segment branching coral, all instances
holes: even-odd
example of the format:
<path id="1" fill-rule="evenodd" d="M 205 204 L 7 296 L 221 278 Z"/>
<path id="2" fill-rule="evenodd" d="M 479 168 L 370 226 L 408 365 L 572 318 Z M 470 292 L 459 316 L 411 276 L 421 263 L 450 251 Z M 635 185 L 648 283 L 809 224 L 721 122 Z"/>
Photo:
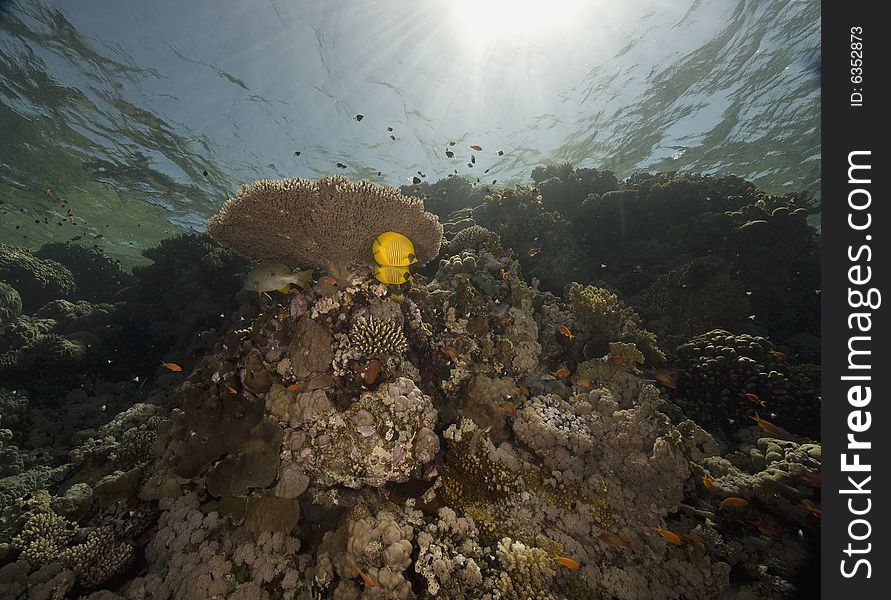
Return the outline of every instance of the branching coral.
<path id="1" fill-rule="evenodd" d="M 377 186 L 367 181 L 351 182 L 341 175 L 314 181 L 295 178 L 280 180 L 262 180 L 243 188 L 207 222 L 208 233 L 221 243 L 253 259 L 278 261 L 291 265 L 312 266 L 326 269 L 341 280 L 346 278 L 350 264 L 354 262 L 371 263 L 372 242 L 381 232 L 394 231 L 403 234 L 413 242 L 420 266 L 438 255 L 442 236 L 442 227 L 435 215 L 425 212 L 421 200 L 403 196 L 394 188 Z"/>
<path id="2" fill-rule="evenodd" d="M 401 325 L 394 321 L 371 318 L 359 318 L 354 323 L 350 332 L 350 338 L 353 345 L 362 355 L 369 357 L 400 356 L 407 348 L 407 343 Z"/>

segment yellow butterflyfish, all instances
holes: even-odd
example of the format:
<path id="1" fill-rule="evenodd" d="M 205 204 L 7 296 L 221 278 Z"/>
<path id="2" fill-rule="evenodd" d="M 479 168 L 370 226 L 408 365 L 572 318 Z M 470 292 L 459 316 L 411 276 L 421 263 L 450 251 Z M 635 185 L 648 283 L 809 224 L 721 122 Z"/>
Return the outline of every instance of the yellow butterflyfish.
<path id="1" fill-rule="evenodd" d="M 380 234 L 375 239 L 372 247 L 374 259 L 379 265 L 387 267 L 406 267 L 418 261 L 413 244 L 406 236 L 396 232 L 389 231 Z"/>

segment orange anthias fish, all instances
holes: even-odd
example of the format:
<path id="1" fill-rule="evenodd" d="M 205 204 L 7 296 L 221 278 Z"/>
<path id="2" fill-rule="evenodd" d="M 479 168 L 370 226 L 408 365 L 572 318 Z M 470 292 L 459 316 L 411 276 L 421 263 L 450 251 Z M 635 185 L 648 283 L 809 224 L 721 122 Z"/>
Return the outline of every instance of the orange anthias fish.
<path id="1" fill-rule="evenodd" d="M 818 471 L 817 473 L 807 471 L 801 474 L 801 478 L 811 487 L 817 488 L 821 487 L 821 475 Z"/>
<path id="2" fill-rule="evenodd" d="M 573 559 L 564 556 L 558 555 L 554 555 L 553 559 L 568 568 L 573 569 L 580 569 L 580 563 Z"/>
<path id="3" fill-rule="evenodd" d="M 360 577 L 366 586 L 371 587 L 376 587 L 376 584 L 372 578 L 367 574 L 362 571 L 357 567 L 354 567 L 355 571 Z"/>
<path id="4" fill-rule="evenodd" d="M 779 540 L 782 538 L 781 531 L 775 526 L 770 524 L 760 518 L 754 521 L 750 521 L 751 524 L 757 527 L 762 534 L 774 540 Z"/>
<path id="5" fill-rule="evenodd" d="M 503 280 L 507 280 L 509 276 L 508 272 L 505 268 L 501 267 L 499 271 L 500 278 Z"/>
<path id="6" fill-rule="evenodd" d="M 599 536 L 599 539 L 604 542 L 616 546 L 622 546 L 630 548 L 628 549 L 633 549 L 631 544 L 623 538 L 617 534 L 612 532 L 606 531 Z"/>
<path id="7" fill-rule="evenodd" d="M 335 277 L 331 276 L 327 276 L 322 278 L 318 281 L 331 285 L 335 285 L 337 283 L 337 279 Z"/>
<path id="8" fill-rule="evenodd" d="M 562 367 L 550 373 L 554 376 L 560 378 L 567 376 L 571 373 L 571 371 L 564 367 Z"/>
<path id="9" fill-rule="evenodd" d="M 666 372 L 662 371 L 658 371 L 653 367 L 651 367 L 651 372 L 655 379 L 660 382 L 664 386 L 673 389 L 677 389 L 677 383 L 676 378 L 672 375 Z"/>
<path id="10" fill-rule="evenodd" d="M 529 397 L 530 393 L 530 391 L 528 387 L 522 384 L 518 383 L 517 384 L 517 385 L 519 389 L 524 396 Z"/>
<path id="11" fill-rule="evenodd" d="M 237 390 L 233 387 L 229 385 L 226 385 L 226 388 L 228 392 L 232 395 L 237 395 Z"/>
<path id="12" fill-rule="evenodd" d="M 680 537 L 672 531 L 665 529 L 661 527 L 656 527 L 655 531 L 661 535 L 665 540 L 674 545 L 682 545 L 682 541 Z"/>
<path id="13" fill-rule="evenodd" d="M 705 539 L 699 531 L 695 530 L 691 530 L 686 533 L 684 537 L 690 541 L 696 543 L 705 545 Z"/>
<path id="14" fill-rule="evenodd" d="M 786 433 L 783 430 L 774 424 L 760 417 L 756 410 L 754 416 L 747 416 L 756 423 L 763 429 L 769 433 L 779 435 Z"/>
<path id="15" fill-rule="evenodd" d="M 370 385 L 374 384 L 381 370 L 381 364 L 379 360 L 373 359 L 362 365 L 356 370 L 357 374 L 361 377 L 366 385 Z"/>
<path id="16" fill-rule="evenodd" d="M 515 418 L 517 414 L 517 410 L 516 406 L 513 402 L 507 401 L 500 401 L 495 403 L 495 407 L 500 410 L 506 413 L 509 417 Z"/>
<path id="17" fill-rule="evenodd" d="M 821 519 L 822 513 L 821 509 L 812 504 L 809 500 L 805 499 L 800 502 L 804 508 L 818 519 Z"/>
<path id="18" fill-rule="evenodd" d="M 559 329 L 560 333 L 567 337 L 569 341 L 573 340 L 575 336 L 574 336 L 569 328 L 565 325 L 561 325 Z"/>
<path id="19" fill-rule="evenodd" d="M 593 382 L 590 377 L 578 377 L 575 383 L 578 386 L 584 388 L 593 388 Z"/>
<path id="20" fill-rule="evenodd" d="M 469 148 L 476 151 L 482 151 L 482 147 L 480 145 L 476 144 L 473 144 L 469 145 Z"/>
<path id="21" fill-rule="evenodd" d="M 459 356 L 458 351 L 454 347 L 446 346 L 440 349 L 446 355 L 453 360 L 457 361 Z"/>
<path id="22" fill-rule="evenodd" d="M 702 476 L 703 485 L 708 489 L 712 488 L 714 484 L 714 480 L 710 475 L 710 474 L 706 472 Z"/>
<path id="23" fill-rule="evenodd" d="M 302 383 L 298 382 L 290 385 L 286 388 L 287 391 L 292 392 L 297 391 L 301 388 L 302 384 Z"/>
<path id="24" fill-rule="evenodd" d="M 756 394 L 749 392 L 744 392 L 743 394 L 747 399 L 756 404 L 762 407 L 766 407 L 766 402 L 758 397 Z"/>
<path id="25" fill-rule="evenodd" d="M 768 353 L 774 357 L 780 359 L 786 360 L 789 357 L 784 353 L 780 351 L 774 350 L 769 350 Z"/>
<path id="26" fill-rule="evenodd" d="M 171 371 L 178 372 L 182 371 L 182 367 L 176 363 L 168 362 L 161 361 L 161 365 Z"/>
<path id="27" fill-rule="evenodd" d="M 732 506 L 744 506 L 748 504 L 748 501 L 742 498 L 738 497 L 728 497 L 721 501 L 719 505 L 719 509 L 723 509 Z"/>

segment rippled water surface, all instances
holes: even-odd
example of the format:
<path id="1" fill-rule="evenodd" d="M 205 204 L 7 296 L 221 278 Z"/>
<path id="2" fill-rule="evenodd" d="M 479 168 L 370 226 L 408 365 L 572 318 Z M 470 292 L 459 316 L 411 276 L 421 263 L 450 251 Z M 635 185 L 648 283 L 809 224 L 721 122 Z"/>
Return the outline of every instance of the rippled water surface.
<path id="1" fill-rule="evenodd" d="M 400 186 L 419 171 L 431 182 L 458 171 L 482 182 L 528 182 L 533 166 L 551 162 L 610 168 L 622 177 L 636 170 L 675 170 L 739 174 L 771 193 L 806 190 L 819 197 L 820 141 L 820 6 L 816 1 L 561 2 L 512 4 L 432 1 L 245 2 L 196 0 L 187 4 L 161 0 L 143 4 L 112 2 L 10 2 L 0 4 L 0 241 L 29 246 L 72 239 L 97 245 L 126 264 L 142 262 L 139 251 L 180 230 L 203 227 L 204 220 L 243 183 L 262 177 L 345 175 Z"/>

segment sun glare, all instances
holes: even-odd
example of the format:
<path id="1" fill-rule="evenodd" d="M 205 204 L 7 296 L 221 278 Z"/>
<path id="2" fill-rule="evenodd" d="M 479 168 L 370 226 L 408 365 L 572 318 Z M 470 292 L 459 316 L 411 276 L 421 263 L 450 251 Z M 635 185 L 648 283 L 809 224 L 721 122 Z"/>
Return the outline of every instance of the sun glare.
<path id="1" fill-rule="evenodd" d="M 476 36 L 500 37 L 509 34 L 549 33 L 563 25 L 570 23 L 582 0 L 457 0 L 453 4 L 460 26 L 466 35 Z"/>

